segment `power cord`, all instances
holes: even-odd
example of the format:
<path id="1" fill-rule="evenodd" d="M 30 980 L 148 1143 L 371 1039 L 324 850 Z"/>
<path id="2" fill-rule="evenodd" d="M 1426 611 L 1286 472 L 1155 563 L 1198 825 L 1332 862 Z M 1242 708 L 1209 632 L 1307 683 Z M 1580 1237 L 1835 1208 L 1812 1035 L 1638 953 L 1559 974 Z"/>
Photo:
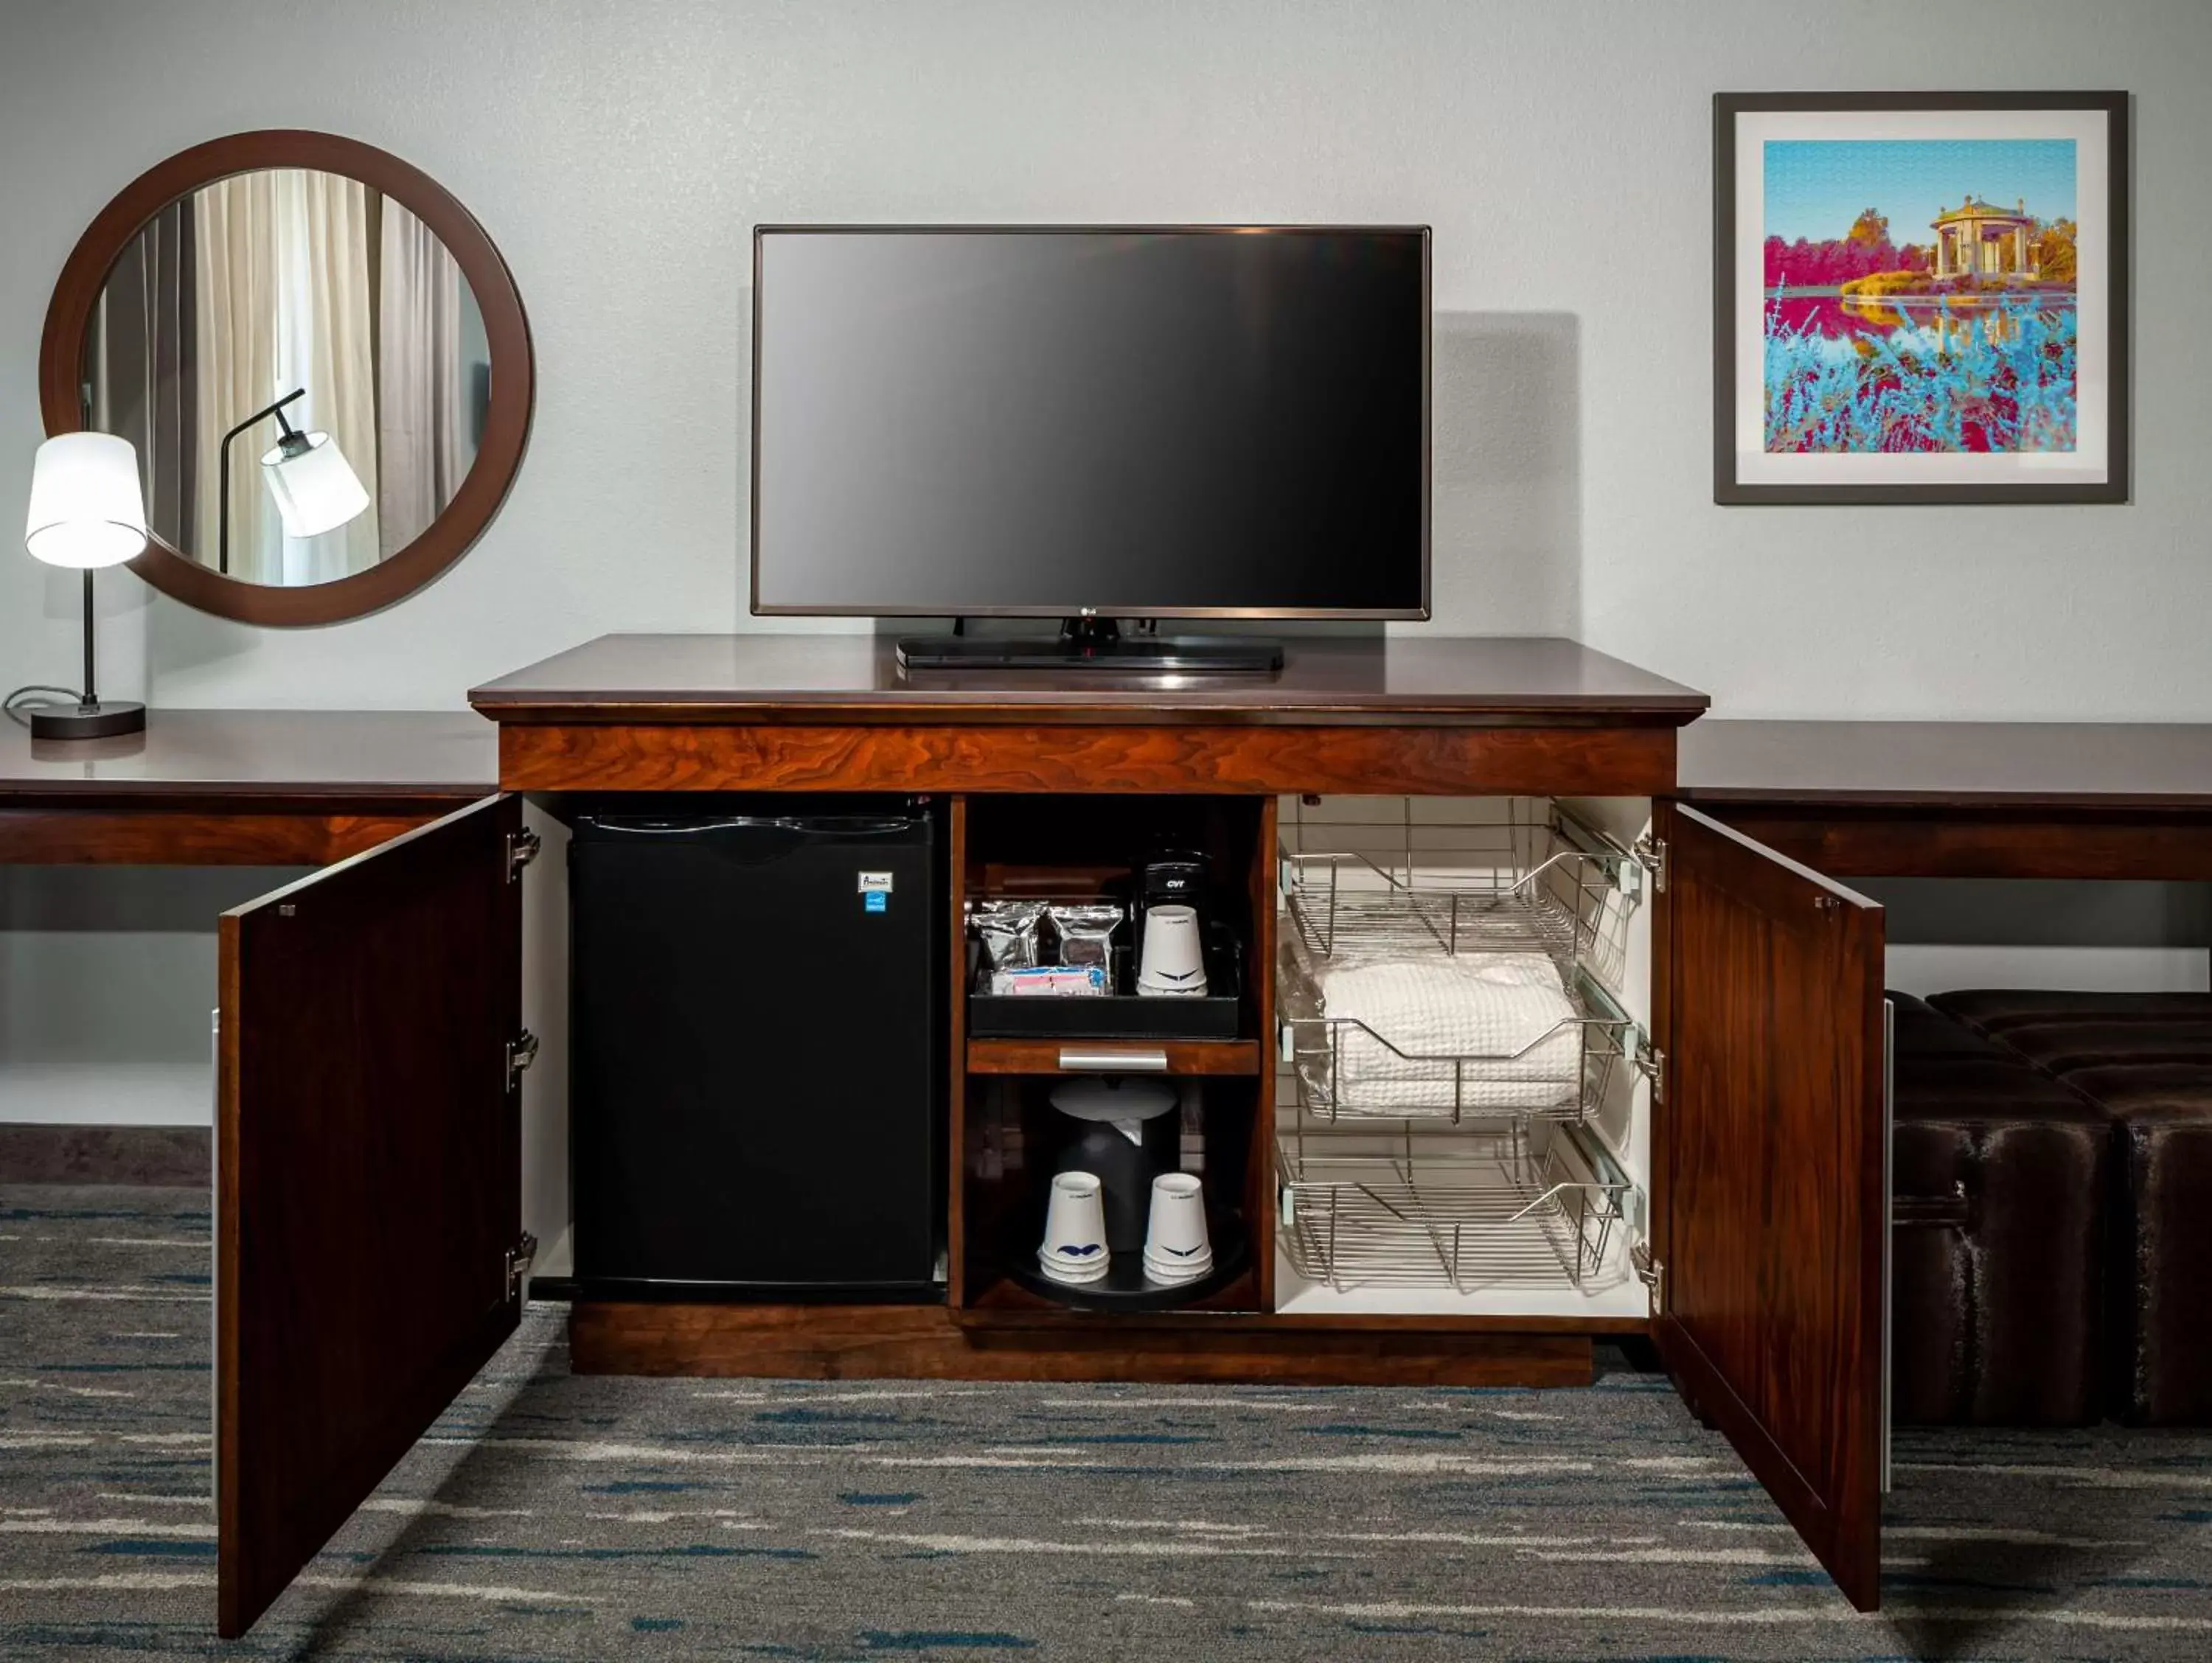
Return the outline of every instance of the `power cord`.
<path id="1" fill-rule="evenodd" d="M 0 704 L 9 717 L 20 725 L 27 726 L 31 724 L 26 712 L 33 708 L 81 706 L 83 702 L 82 695 L 74 689 L 40 684 L 29 684 L 9 692 Z M 58 698 L 26 699 L 24 695 L 32 694 L 58 695 Z"/>

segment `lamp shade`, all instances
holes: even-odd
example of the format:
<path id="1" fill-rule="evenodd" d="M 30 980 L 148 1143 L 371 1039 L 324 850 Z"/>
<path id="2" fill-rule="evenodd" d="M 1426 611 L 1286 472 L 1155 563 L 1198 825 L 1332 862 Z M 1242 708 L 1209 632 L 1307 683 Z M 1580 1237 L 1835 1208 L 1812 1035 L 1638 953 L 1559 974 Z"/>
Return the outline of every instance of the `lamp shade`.
<path id="1" fill-rule="evenodd" d="M 42 561 L 65 567 L 88 568 L 119 564 L 136 557 L 147 545 L 147 525 L 135 448 L 126 439 L 93 431 L 59 434 L 43 442 L 35 455 L 25 540 L 29 553 Z"/>
<path id="2" fill-rule="evenodd" d="M 349 522 L 370 507 L 370 497 L 329 434 L 318 431 L 300 435 L 269 452 L 260 458 L 288 536 L 302 538 L 321 535 Z"/>

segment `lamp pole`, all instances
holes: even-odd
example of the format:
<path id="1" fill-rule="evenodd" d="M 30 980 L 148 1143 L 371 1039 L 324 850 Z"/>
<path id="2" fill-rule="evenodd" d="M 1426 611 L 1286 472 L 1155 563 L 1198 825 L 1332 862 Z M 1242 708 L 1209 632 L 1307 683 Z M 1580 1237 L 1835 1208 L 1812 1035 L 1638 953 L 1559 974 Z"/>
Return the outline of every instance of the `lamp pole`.
<path id="1" fill-rule="evenodd" d="M 95 710 L 99 703 L 95 685 L 94 627 L 94 568 L 87 567 L 82 573 L 83 662 L 83 684 L 81 708 L 87 711 Z"/>
<path id="2" fill-rule="evenodd" d="M 218 535 L 218 571 L 226 575 L 229 573 L 228 543 L 229 539 L 230 445 L 238 435 L 271 415 L 276 416 L 281 429 L 280 444 L 290 452 L 294 441 L 300 441 L 300 448 L 305 448 L 304 440 L 283 414 L 284 407 L 305 396 L 304 385 L 246 418 L 224 434 L 219 446 Z M 89 660 L 88 657 L 88 683 L 89 679 Z"/>

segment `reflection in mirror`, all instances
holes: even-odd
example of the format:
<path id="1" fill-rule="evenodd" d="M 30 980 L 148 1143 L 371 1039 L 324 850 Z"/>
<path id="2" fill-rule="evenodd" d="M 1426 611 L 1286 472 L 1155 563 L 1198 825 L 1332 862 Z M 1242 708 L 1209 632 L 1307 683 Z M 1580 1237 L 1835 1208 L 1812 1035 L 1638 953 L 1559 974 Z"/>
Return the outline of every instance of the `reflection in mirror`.
<path id="1" fill-rule="evenodd" d="M 185 556 L 252 584 L 319 585 L 365 570 L 404 549 L 439 517 L 474 462 L 489 402 L 489 355 L 477 298 L 442 242 L 398 201 L 342 174 L 270 168 L 232 176 L 172 202 L 144 226 L 109 271 L 88 332 L 83 391 L 88 426 L 130 439 L 138 450 L 150 530 Z M 318 489 L 347 517 L 313 535 L 292 535 L 331 519 L 300 512 L 301 491 Z M 360 482 L 360 494 L 349 493 L 341 470 Z"/>

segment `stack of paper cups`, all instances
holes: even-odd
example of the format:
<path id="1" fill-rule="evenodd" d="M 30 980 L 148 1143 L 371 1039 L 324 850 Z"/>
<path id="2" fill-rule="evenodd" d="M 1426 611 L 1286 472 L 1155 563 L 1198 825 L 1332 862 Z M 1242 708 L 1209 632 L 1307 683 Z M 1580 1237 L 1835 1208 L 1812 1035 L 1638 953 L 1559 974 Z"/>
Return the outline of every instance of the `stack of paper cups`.
<path id="1" fill-rule="evenodd" d="M 1077 1171 L 1058 1174 L 1052 1181 L 1044 1238 L 1038 1253 L 1040 1269 L 1048 1278 L 1066 1284 L 1082 1284 L 1097 1282 L 1107 1274 L 1110 1259 L 1103 1215 L 1101 1180 L 1092 1174 Z"/>
<path id="2" fill-rule="evenodd" d="M 1147 1280 L 1158 1284 L 1174 1285 L 1199 1280 L 1211 1273 L 1214 1261 L 1208 1239 L 1201 1184 L 1196 1177 L 1181 1172 L 1159 1175 L 1153 1181 L 1144 1260 Z"/>

